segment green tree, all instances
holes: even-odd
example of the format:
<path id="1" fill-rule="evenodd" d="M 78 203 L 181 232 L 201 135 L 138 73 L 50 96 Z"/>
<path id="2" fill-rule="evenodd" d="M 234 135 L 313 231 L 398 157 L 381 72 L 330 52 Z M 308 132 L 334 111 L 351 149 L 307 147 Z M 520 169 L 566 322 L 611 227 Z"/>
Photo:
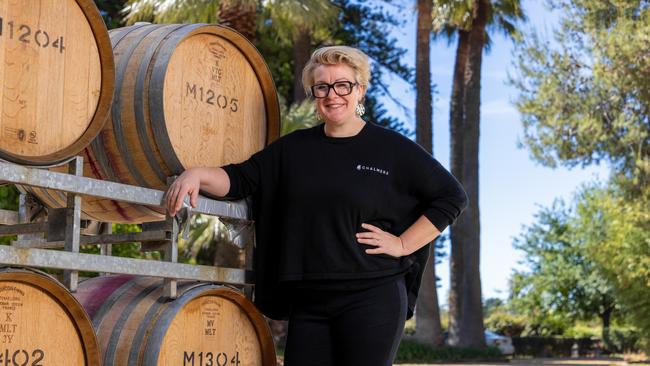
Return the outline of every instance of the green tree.
<path id="1" fill-rule="evenodd" d="M 534 333 L 544 333 L 557 329 L 558 320 L 565 320 L 565 324 L 579 320 L 589 320 L 595 317 L 600 318 L 603 329 L 603 339 L 607 340 L 608 332 L 614 312 L 618 308 L 613 288 L 607 278 L 603 276 L 599 266 L 590 259 L 586 249 L 592 244 L 587 241 L 583 231 L 576 224 L 575 208 L 567 208 L 563 201 L 556 201 L 553 207 L 541 210 L 537 215 L 537 222 L 530 226 L 514 243 L 515 248 L 524 252 L 523 264 L 527 265 L 528 271 L 517 271 L 511 279 L 511 303 L 521 314 L 529 314 L 538 328 L 530 331 Z"/>
<path id="2" fill-rule="evenodd" d="M 610 164 L 617 179 L 628 193 L 649 195 L 650 182 L 650 90 L 647 86 L 650 59 L 647 54 L 650 30 L 650 9 L 646 1 L 596 0 L 555 0 L 549 2 L 560 17 L 560 26 L 554 33 L 554 41 L 545 40 L 534 30 L 528 30 L 515 49 L 516 71 L 510 81 L 520 92 L 515 104 L 521 113 L 524 127 L 523 145 L 527 147 L 536 161 L 548 166 L 563 165 L 569 167 L 605 162 Z"/>
<path id="3" fill-rule="evenodd" d="M 489 32 L 495 29 L 502 31 L 508 36 L 513 37 L 517 35 L 515 24 L 525 19 L 519 0 L 492 1 L 488 0 L 435 0 L 434 5 L 434 33 L 452 39 L 455 35 L 457 43 L 450 108 L 451 170 L 464 186 L 469 198 L 469 206 L 457 221 L 451 228 L 451 238 L 452 244 L 450 266 L 451 267 L 449 341 L 453 345 L 467 347 L 485 347 L 483 319 L 481 301 L 480 258 L 479 171 L 480 100 L 482 55 L 489 43 Z"/>
<path id="4" fill-rule="evenodd" d="M 365 98 L 366 113 L 364 119 L 395 130 L 407 136 L 412 135 L 412 131 L 405 126 L 404 122 L 389 114 L 380 102 L 380 98 L 385 98 L 390 100 L 394 103 L 407 115 L 407 119 L 411 119 L 411 111 L 398 99 L 392 95 L 391 84 L 385 80 L 385 76 L 389 75 L 413 84 L 413 70 L 402 61 L 407 50 L 399 45 L 397 38 L 391 37 L 387 29 L 403 26 L 405 22 L 393 14 L 403 11 L 399 6 L 391 3 L 391 5 L 397 7 L 392 12 L 384 7 L 376 6 L 382 2 L 362 2 L 347 0 L 333 0 L 334 4 L 342 10 L 339 17 L 340 27 L 332 36 L 333 43 L 354 46 L 362 50 L 368 55 L 372 62 L 371 73 L 371 84 Z"/>
<path id="5" fill-rule="evenodd" d="M 533 30 L 527 32 L 515 49 L 516 71 L 510 81 L 521 92 L 515 103 L 522 115 L 525 132 L 523 143 L 536 161 L 548 166 L 564 165 L 568 167 L 583 166 L 605 162 L 613 169 L 608 187 L 585 192 L 580 202 L 578 219 L 588 245 L 590 258 L 599 266 L 614 287 L 617 299 L 646 334 L 650 334 L 650 326 L 647 321 L 650 305 L 644 300 L 648 298 L 648 232 L 650 205 L 650 131 L 648 127 L 650 112 L 650 94 L 647 87 L 647 72 L 650 68 L 650 58 L 646 57 L 650 30 L 650 9 L 646 1 L 596 0 L 555 0 L 548 3 L 560 14 L 560 27 L 553 32 L 553 40 L 546 40 Z"/>
<path id="6" fill-rule="evenodd" d="M 19 196 L 19 192 L 14 185 L 6 184 L 0 184 L 0 209 L 5 210 L 18 211 Z M 5 236 L 0 238 L 0 244 L 5 245 L 9 244 L 14 237 Z"/>
<path id="7" fill-rule="evenodd" d="M 103 18 L 108 29 L 111 29 L 123 26 L 124 22 L 122 10 L 126 4 L 127 0 L 95 0 L 95 4 L 96 4 Z"/>
<path id="8" fill-rule="evenodd" d="M 649 202 L 642 199 L 630 200 L 620 187 L 611 184 L 606 187 L 595 187 L 581 193 L 576 212 L 577 217 L 574 224 L 588 257 L 604 276 L 613 288 L 613 294 L 625 313 L 634 325 L 641 330 L 641 335 L 645 343 L 646 350 L 650 351 L 650 283 L 650 219 Z"/>

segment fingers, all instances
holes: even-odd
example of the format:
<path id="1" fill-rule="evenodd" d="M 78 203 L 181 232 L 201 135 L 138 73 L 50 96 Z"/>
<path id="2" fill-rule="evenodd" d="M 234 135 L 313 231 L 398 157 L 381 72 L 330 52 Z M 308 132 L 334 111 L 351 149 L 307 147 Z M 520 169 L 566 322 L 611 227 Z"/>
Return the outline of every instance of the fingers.
<path id="1" fill-rule="evenodd" d="M 363 228 L 375 233 L 383 233 L 384 231 L 377 227 L 373 225 L 365 223 L 360 224 Z"/>
<path id="2" fill-rule="evenodd" d="M 357 241 L 360 243 L 375 246 L 379 246 L 380 244 L 379 239 L 375 238 L 361 238 L 357 237 Z"/>
<path id="3" fill-rule="evenodd" d="M 165 202 L 167 211 L 172 215 L 174 215 L 175 214 L 176 198 L 178 194 L 178 186 L 173 184 L 172 184 L 165 194 Z"/>
<path id="4" fill-rule="evenodd" d="M 381 248 L 375 248 L 371 249 L 367 249 L 366 248 L 365 253 L 370 254 L 386 254 L 387 252 Z"/>
<path id="5" fill-rule="evenodd" d="M 384 254 L 395 257 L 401 256 L 400 252 L 401 248 L 401 242 L 398 237 L 397 237 L 391 233 L 384 231 L 375 226 L 363 223 L 362 227 L 370 231 L 356 233 L 357 242 L 361 244 L 372 246 L 373 248 L 364 249 L 366 254 Z"/>
<path id="6" fill-rule="evenodd" d="M 198 190 L 195 190 L 190 193 L 190 205 L 193 207 L 191 208 L 196 208 L 197 204 L 198 194 Z"/>
<path id="7" fill-rule="evenodd" d="M 166 207 L 170 215 L 175 215 L 182 207 L 185 198 L 189 193 L 190 197 L 190 202 L 194 208 L 196 207 L 196 203 L 198 196 L 198 190 L 192 188 L 180 183 L 173 183 L 167 191 L 165 201 Z"/>

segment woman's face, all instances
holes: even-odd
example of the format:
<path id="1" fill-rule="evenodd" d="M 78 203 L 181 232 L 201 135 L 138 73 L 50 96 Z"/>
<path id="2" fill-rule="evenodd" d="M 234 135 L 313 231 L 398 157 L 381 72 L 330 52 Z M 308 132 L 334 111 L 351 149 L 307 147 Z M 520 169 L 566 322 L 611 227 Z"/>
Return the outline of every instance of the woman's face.
<path id="1" fill-rule="evenodd" d="M 315 98 L 317 110 L 326 124 L 343 125 L 348 122 L 352 121 L 356 118 L 355 109 L 358 103 L 362 100 L 365 90 L 365 86 L 352 86 L 352 90 L 349 95 L 339 96 L 332 87 L 330 88 L 327 97 L 321 98 Z M 325 84 L 333 84 L 337 82 L 348 81 L 352 83 L 356 83 L 354 70 L 350 66 L 343 64 L 336 64 L 334 65 L 320 65 L 314 71 L 314 85 Z"/>

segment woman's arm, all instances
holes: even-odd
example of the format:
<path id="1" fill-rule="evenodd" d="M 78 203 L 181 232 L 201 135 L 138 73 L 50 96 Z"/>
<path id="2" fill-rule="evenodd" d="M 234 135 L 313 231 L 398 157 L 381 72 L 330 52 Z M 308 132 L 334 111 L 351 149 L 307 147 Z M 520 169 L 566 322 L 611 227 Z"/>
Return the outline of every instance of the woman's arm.
<path id="1" fill-rule="evenodd" d="M 375 248 L 366 250 L 366 254 L 386 254 L 395 257 L 407 256 L 413 253 L 435 239 L 441 232 L 423 215 L 398 237 L 375 226 L 368 224 L 362 224 L 363 228 L 369 230 L 368 232 L 357 233 L 357 238 L 359 243 L 375 246 Z"/>
<path id="2" fill-rule="evenodd" d="M 182 173 L 172 184 L 167 191 L 165 197 L 166 207 L 170 215 L 174 215 L 182 206 L 183 201 L 188 194 L 190 197 L 190 203 L 192 207 L 196 207 L 196 202 L 200 189 L 217 197 L 223 197 L 230 191 L 230 180 L 228 175 L 224 169 L 217 167 L 200 167 L 198 168 L 191 168 Z"/>

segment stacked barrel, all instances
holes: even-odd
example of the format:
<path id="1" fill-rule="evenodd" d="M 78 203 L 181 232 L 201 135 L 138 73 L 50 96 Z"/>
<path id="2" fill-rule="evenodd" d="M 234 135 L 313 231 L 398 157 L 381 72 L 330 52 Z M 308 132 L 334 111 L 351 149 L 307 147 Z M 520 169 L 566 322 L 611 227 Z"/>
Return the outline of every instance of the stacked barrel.
<path id="1" fill-rule="evenodd" d="M 0 268 L 0 275 L 0 351 L 0 365 L 46 365 L 95 366 L 101 364 L 100 352 L 91 321 L 81 305 L 68 291 L 53 278 L 44 273 L 35 270 L 11 268 Z"/>
<path id="2" fill-rule="evenodd" d="M 179 297 L 175 300 L 166 299 L 162 294 L 162 279 L 118 275 L 94 278 L 81 283 L 76 295 L 88 312 L 96 329 L 103 358 L 103 365 L 159 365 L 163 366 L 194 365 L 276 365 L 273 343 L 265 319 L 240 292 L 221 286 L 192 281 L 182 281 L 178 283 Z"/>
<path id="3" fill-rule="evenodd" d="M 167 177 L 180 174 L 187 168 L 198 166 L 216 166 L 243 161 L 279 135 L 279 110 L 276 91 L 266 64 L 254 47 L 244 38 L 233 30 L 215 25 L 158 25 L 148 24 L 112 30 L 109 35 L 114 49 L 116 69 L 115 94 L 108 122 L 85 152 L 84 176 L 158 189 L 165 189 Z M 82 211 L 88 218 L 106 222 L 129 223 L 163 220 L 163 209 L 91 197 L 82 202 Z M 64 193 L 35 189 L 34 194 L 51 207 L 64 207 L 66 200 Z"/>
<path id="4" fill-rule="evenodd" d="M 93 0 L 2 0 L 0 10 L 0 159 L 62 171 L 68 169 L 61 163 L 78 154 L 84 157 L 84 176 L 163 190 L 169 178 L 195 166 L 217 166 L 245 160 L 279 135 L 279 107 L 274 84 L 263 58 L 243 36 L 228 28 L 206 24 L 172 25 L 140 24 L 108 32 Z M 163 299 L 161 279 L 109 276 L 82 282 L 76 299 L 53 278 L 34 270 L 6 268 L 0 270 L 0 340 L 0 364 L 31 365 L 268 365 L 275 364 L 272 342 L 262 316 L 238 291 L 206 283 L 180 282 L 178 300 Z M 116 223 L 138 223 L 163 220 L 165 212 L 159 207 L 150 207 L 85 196 L 82 201 L 82 215 L 88 219 Z M 55 191 L 23 186 L 50 208 L 65 207 L 66 194 Z"/>

